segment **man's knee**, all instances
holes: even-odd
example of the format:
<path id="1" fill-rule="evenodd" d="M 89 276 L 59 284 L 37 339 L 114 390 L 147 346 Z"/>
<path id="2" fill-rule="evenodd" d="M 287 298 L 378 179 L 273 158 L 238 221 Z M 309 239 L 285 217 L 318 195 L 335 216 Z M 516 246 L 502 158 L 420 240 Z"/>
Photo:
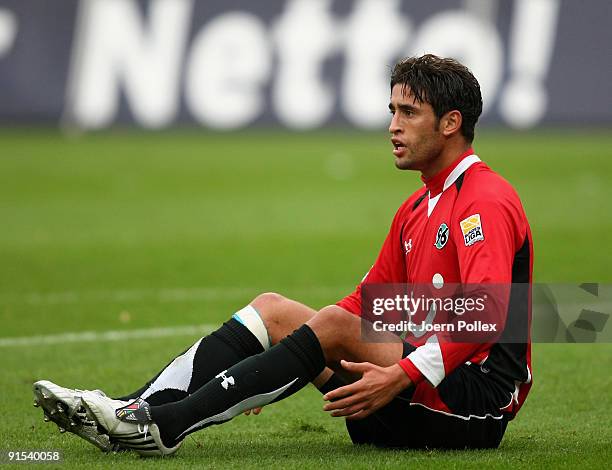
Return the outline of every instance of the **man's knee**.
<path id="1" fill-rule="evenodd" d="M 316 315 L 317 321 L 322 326 L 328 329 L 336 331 L 341 328 L 346 328 L 349 326 L 353 326 L 355 322 L 360 319 L 356 316 L 344 309 L 335 305 L 330 305 L 321 309 Z"/>
<path id="2" fill-rule="evenodd" d="M 315 313 L 315 311 L 306 306 L 285 297 L 276 293 L 263 293 L 256 297 L 251 304 L 259 314 L 267 330 L 272 343 L 275 344 L 310 319 Z"/>
<path id="3" fill-rule="evenodd" d="M 334 356 L 343 357 L 347 344 L 358 339 L 359 335 L 359 318 L 347 311 L 335 305 L 331 305 L 320 310 L 308 323 L 319 339 L 326 352 L 328 359 L 334 359 Z"/>
<path id="4" fill-rule="evenodd" d="M 288 300 L 280 294 L 272 292 L 267 292 L 260 294 L 254 298 L 251 304 L 256 310 L 261 313 L 265 311 L 270 311 L 277 310 Z"/>
<path id="5" fill-rule="evenodd" d="M 251 306 L 258 312 L 263 322 L 268 326 L 272 324 L 279 324 L 285 314 L 287 299 L 278 293 L 268 292 L 259 295 L 251 302 Z"/>

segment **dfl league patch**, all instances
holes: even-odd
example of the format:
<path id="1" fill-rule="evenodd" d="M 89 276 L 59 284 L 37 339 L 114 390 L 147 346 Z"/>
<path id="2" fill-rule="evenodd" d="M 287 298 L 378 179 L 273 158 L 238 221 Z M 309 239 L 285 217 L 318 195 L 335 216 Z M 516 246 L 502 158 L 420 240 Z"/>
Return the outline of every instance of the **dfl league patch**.
<path id="1" fill-rule="evenodd" d="M 484 235 L 480 218 L 480 214 L 474 214 L 461 221 L 460 224 L 464 240 L 466 246 L 470 246 L 479 241 L 484 241 Z"/>

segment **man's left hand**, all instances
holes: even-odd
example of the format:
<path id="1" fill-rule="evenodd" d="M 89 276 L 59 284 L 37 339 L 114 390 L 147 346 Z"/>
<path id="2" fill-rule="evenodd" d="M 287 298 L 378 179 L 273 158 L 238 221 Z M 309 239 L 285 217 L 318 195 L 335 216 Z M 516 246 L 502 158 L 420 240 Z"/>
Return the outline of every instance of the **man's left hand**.
<path id="1" fill-rule="evenodd" d="M 331 411 L 331 415 L 335 417 L 345 417 L 349 419 L 362 419 L 389 403 L 392 399 L 404 389 L 411 385 L 410 379 L 401 367 L 397 364 L 387 367 L 381 367 L 367 362 L 359 363 L 348 362 L 343 360 L 341 364 L 344 369 L 352 373 L 363 374 L 358 381 L 331 391 L 322 398 L 331 402 L 324 406 L 324 411 Z"/>

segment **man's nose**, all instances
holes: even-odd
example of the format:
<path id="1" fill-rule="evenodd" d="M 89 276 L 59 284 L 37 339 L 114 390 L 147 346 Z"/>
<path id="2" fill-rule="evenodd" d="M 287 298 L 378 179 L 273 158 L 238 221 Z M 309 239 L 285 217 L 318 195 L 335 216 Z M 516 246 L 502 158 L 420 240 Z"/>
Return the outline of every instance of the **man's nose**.
<path id="1" fill-rule="evenodd" d="M 401 131 L 401 129 L 398 123 L 398 120 L 397 113 L 393 113 L 389 127 L 389 132 L 390 134 L 394 134 Z"/>

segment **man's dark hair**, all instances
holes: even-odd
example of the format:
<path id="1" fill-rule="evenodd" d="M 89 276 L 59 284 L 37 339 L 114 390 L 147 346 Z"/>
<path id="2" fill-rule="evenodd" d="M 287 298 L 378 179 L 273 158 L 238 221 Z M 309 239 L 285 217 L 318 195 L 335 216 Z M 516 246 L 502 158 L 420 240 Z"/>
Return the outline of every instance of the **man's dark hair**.
<path id="1" fill-rule="evenodd" d="M 469 143 L 473 142 L 475 125 L 482 111 L 482 99 L 479 83 L 469 69 L 454 59 L 450 58 L 441 58 L 431 54 L 427 54 L 420 57 L 412 57 L 404 59 L 394 66 L 391 76 L 391 90 L 397 83 L 409 89 L 416 100 L 421 103 L 425 102 L 430 104 L 438 120 L 446 113 L 453 110 L 458 110 L 462 116 L 461 133 Z"/>

